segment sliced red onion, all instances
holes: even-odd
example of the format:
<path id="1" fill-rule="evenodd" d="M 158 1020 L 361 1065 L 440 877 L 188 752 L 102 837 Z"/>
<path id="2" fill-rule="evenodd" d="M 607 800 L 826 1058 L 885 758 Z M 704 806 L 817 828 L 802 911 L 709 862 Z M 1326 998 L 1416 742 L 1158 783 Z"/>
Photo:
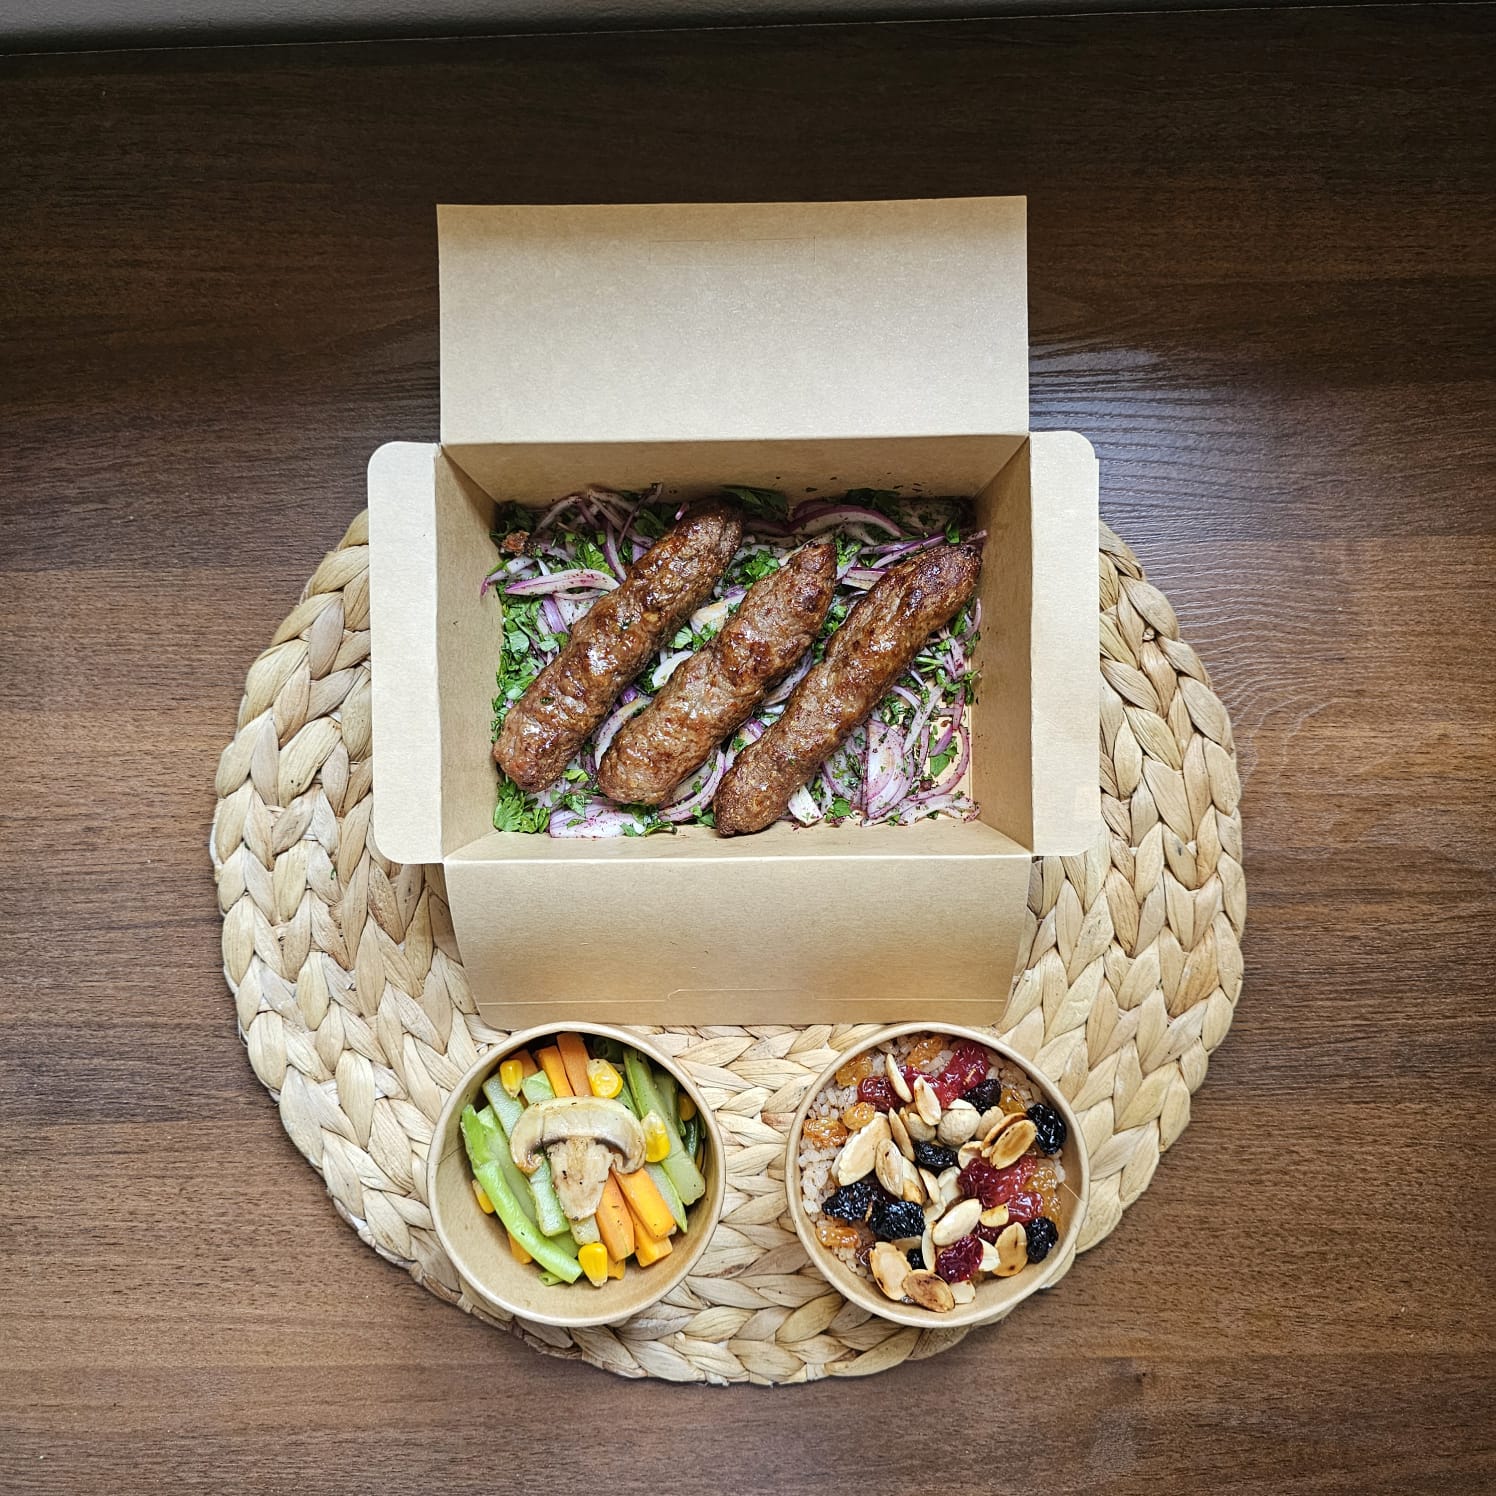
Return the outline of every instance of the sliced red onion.
<path id="1" fill-rule="evenodd" d="M 618 580 L 595 568 L 575 567 L 536 578 L 513 583 L 504 589 L 507 595 L 523 597 L 535 597 L 563 592 L 572 594 L 591 591 L 612 591 L 619 586 Z"/>
<path id="2" fill-rule="evenodd" d="M 577 495 L 569 494 L 545 510 L 536 524 L 532 533 L 546 529 L 559 515 L 576 502 Z"/>
<path id="3" fill-rule="evenodd" d="M 895 537 L 904 537 L 905 531 L 901 526 L 877 510 L 854 504 L 828 502 L 799 505 L 790 520 L 797 533 L 816 534 L 841 525 L 862 524 L 873 526 Z"/>
<path id="4" fill-rule="evenodd" d="M 615 576 L 621 580 L 625 576 L 626 569 L 622 561 L 613 529 L 610 525 L 604 533 L 604 551 Z"/>
<path id="5" fill-rule="evenodd" d="M 601 801 L 592 801 L 584 814 L 569 810 L 554 811 L 548 823 L 548 834 L 555 838 L 601 839 L 643 833 L 645 824 L 633 813 L 616 809 Z"/>
<path id="6" fill-rule="evenodd" d="M 569 625 L 563 615 L 561 608 L 553 597 L 547 596 L 542 599 L 540 609 L 548 630 L 553 634 L 566 634 L 569 630 Z"/>
<path id="7" fill-rule="evenodd" d="M 690 622 L 691 629 L 699 631 L 708 628 L 719 628 L 725 623 L 731 609 L 737 603 L 746 595 L 746 589 L 739 588 L 730 590 L 721 597 L 704 606 L 691 615 Z"/>
<path id="8" fill-rule="evenodd" d="M 594 739 L 594 743 L 597 760 L 601 761 L 617 732 L 625 722 L 645 708 L 652 698 L 640 695 L 633 700 L 620 705 L 602 724 L 598 729 Z"/>
<path id="9" fill-rule="evenodd" d="M 692 655 L 693 651 L 686 648 L 663 656 L 651 675 L 651 685 L 657 691 L 664 685 L 679 666 Z"/>
<path id="10" fill-rule="evenodd" d="M 565 597 L 559 597 L 554 601 L 567 631 L 588 611 L 590 603 L 579 602 Z"/>
<path id="11" fill-rule="evenodd" d="M 798 664 L 764 698 L 764 706 L 773 705 L 786 700 L 810 669 L 813 663 L 812 651 L 807 651 Z"/>
<path id="12" fill-rule="evenodd" d="M 726 771 L 728 762 L 726 754 L 719 747 L 714 766 L 698 790 L 687 798 L 673 801 L 658 812 L 662 818 L 677 823 L 687 820 L 710 801 Z M 688 776 L 687 784 L 692 782 L 695 776 Z"/>
<path id="13" fill-rule="evenodd" d="M 806 786 L 800 786 L 789 799 L 788 808 L 793 817 L 802 825 L 810 825 L 822 819 L 823 813 Z"/>
<path id="14" fill-rule="evenodd" d="M 839 580 L 852 586 L 865 590 L 873 586 L 882 578 L 883 574 L 881 570 L 870 568 L 852 567 L 840 575 Z"/>
<path id="15" fill-rule="evenodd" d="M 942 776 L 939 782 L 912 798 L 911 805 L 923 805 L 935 797 L 950 793 L 960 781 L 970 763 L 971 751 L 971 740 L 969 731 L 963 723 L 959 729 L 961 747 L 956 759 Z"/>

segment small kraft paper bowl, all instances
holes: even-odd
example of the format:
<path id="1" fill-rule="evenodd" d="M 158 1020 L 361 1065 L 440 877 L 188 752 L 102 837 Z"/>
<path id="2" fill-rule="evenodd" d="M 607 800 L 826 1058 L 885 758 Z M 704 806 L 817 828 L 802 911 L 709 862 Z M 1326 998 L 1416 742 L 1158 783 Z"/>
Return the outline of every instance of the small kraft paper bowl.
<path id="1" fill-rule="evenodd" d="M 471 1295 L 481 1303 L 537 1323 L 572 1328 L 616 1323 L 648 1308 L 682 1280 L 700 1256 L 720 1217 L 725 1187 L 722 1138 L 708 1104 L 689 1077 L 645 1037 L 608 1025 L 558 1022 L 517 1032 L 473 1064 L 449 1097 L 437 1121 L 427 1164 L 428 1197 L 436 1235 Z M 624 1277 L 595 1288 L 584 1276 L 572 1284 L 543 1285 L 536 1265 L 520 1263 L 512 1256 L 502 1222 L 481 1210 L 472 1187 L 472 1177 L 459 1122 L 468 1103 L 482 1107 L 481 1086 L 508 1055 L 562 1032 L 610 1039 L 634 1048 L 676 1079 L 682 1094 L 691 1097 L 706 1133 L 702 1168 L 707 1192 L 687 1210 L 688 1231 L 671 1236 L 672 1254 L 644 1268 L 631 1261 Z"/>
<path id="2" fill-rule="evenodd" d="M 1062 1094 L 1033 1064 L 983 1031 L 953 1024 L 907 1023 L 881 1029 L 867 1041 L 841 1053 L 813 1083 L 791 1123 L 786 1164 L 786 1183 L 790 1213 L 798 1236 L 811 1261 L 831 1285 L 847 1299 L 883 1319 L 918 1328 L 961 1328 L 998 1321 L 1029 1296 L 1059 1280 L 1071 1265 L 1086 1210 L 1089 1181 L 1087 1148 L 1072 1109 Z M 976 1286 L 976 1298 L 945 1313 L 887 1299 L 870 1277 L 861 1277 L 817 1239 L 813 1219 L 802 1204 L 800 1158 L 802 1131 L 812 1104 L 844 1064 L 888 1041 L 927 1033 L 974 1041 L 1024 1073 L 1039 1098 L 1054 1108 L 1065 1121 L 1068 1136 L 1059 1156 L 1064 1169 L 1062 1219 L 1056 1222 L 1061 1234 L 1045 1260 L 1007 1278 L 988 1277 Z"/>

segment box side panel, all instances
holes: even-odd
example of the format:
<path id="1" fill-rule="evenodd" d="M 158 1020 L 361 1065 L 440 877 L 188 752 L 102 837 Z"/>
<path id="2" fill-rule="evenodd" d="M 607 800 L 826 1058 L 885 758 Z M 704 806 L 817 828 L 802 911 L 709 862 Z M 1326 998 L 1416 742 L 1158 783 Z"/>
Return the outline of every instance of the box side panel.
<path id="1" fill-rule="evenodd" d="M 1039 855 L 1069 855 L 1086 851 L 1094 844 L 1101 825 L 1098 766 L 1100 698 L 1097 681 L 1099 649 L 1099 587 L 1096 559 L 1099 469 L 1091 443 L 1075 432 L 1045 432 L 1030 436 L 1033 547 L 1032 700 L 1029 727 L 1034 775 L 1031 846 Z"/>
<path id="2" fill-rule="evenodd" d="M 375 841 L 386 856 L 405 862 L 436 861 L 442 856 L 441 811 L 441 745 L 439 728 L 435 575 L 437 571 L 435 445 L 391 442 L 375 452 L 368 468 L 371 662 L 373 739 L 378 768 L 374 792 L 373 823 Z"/>
<path id="3" fill-rule="evenodd" d="M 982 610 L 980 637 L 973 659 L 978 675 L 977 700 L 970 714 L 972 741 L 971 791 L 984 823 L 1000 830 L 1024 847 L 1032 847 L 1035 764 L 1029 718 L 1034 691 L 1039 689 L 1032 646 L 1034 609 L 1034 520 L 1030 454 L 1026 443 L 985 488 L 978 499 L 978 519 L 988 530 L 978 594 Z"/>
<path id="4" fill-rule="evenodd" d="M 494 497 L 542 506 L 590 482 L 625 489 L 643 489 L 659 481 L 672 496 L 690 497 L 716 491 L 725 483 L 784 490 L 794 500 L 815 492 L 828 495 L 859 487 L 894 489 L 907 493 L 973 495 L 1023 446 L 1024 436 L 1011 434 L 850 439 L 816 439 L 739 442 L 642 441 L 611 443 L 566 442 L 546 444 L 451 444 L 445 449 L 471 478 Z"/>
<path id="5" fill-rule="evenodd" d="M 734 439 L 1026 430 L 1028 425 L 1026 214 L 1022 198 L 967 198 L 885 202 L 444 207 L 438 210 L 441 288 L 442 435 L 444 443 Z"/>
<path id="6" fill-rule="evenodd" d="M 828 864 L 825 859 L 748 858 L 714 862 L 705 877 L 698 861 L 512 862 L 449 860 L 446 875 L 456 932 L 469 980 L 486 1021 L 507 1029 L 540 1012 L 559 1020 L 624 1016 L 633 1023 L 837 1022 L 895 1016 L 951 1020 L 979 1009 L 995 1022 L 1011 983 L 1030 872 L 1026 854 L 1001 856 Z"/>
<path id="7" fill-rule="evenodd" d="M 496 772 L 490 757 L 492 707 L 501 648 L 502 605 L 496 592 L 483 593 L 483 581 L 498 559 L 491 540 L 493 504 L 486 494 L 443 454 L 436 461 L 437 563 L 434 578 L 443 852 L 462 846 L 491 828 L 496 789 Z"/>

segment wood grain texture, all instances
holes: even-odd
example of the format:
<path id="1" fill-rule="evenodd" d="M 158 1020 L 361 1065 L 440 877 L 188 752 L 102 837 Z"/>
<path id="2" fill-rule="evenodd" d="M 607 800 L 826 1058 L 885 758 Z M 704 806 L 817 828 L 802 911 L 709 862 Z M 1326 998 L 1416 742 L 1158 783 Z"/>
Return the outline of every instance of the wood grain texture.
<path id="1" fill-rule="evenodd" d="M 1494 1488 L 1491 923 L 1496 911 L 1493 568 L 1496 564 L 1496 138 L 1488 84 L 1496 15 L 1477 7 L 1400 7 L 22 59 L 0 63 L 0 744 L 0 1146 L 0 1489 L 11 1492 L 505 1489 L 536 1444 L 505 1412 L 571 1399 L 641 1433 L 610 1471 L 599 1447 L 548 1448 L 557 1479 L 631 1492 L 836 1490 L 851 1430 L 865 1496 L 937 1490 L 1428 1492 Z M 434 202 L 937 195 L 1012 191 L 1030 195 L 1034 424 L 1088 432 L 1102 456 L 1103 510 L 1169 595 L 1232 712 L 1247 784 L 1248 982 L 1236 1025 L 1146 1199 L 1050 1298 L 936 1359 L 868 1381 L 762 1393 L 630 1384 L 543 1358 L 445 1308 L 353 1240 L 284 1136 L 235 1039 L 205 848 L 213 775 L 247 665 L 363 499 L 363 464 L 380 441 L 437 431 Z"/>

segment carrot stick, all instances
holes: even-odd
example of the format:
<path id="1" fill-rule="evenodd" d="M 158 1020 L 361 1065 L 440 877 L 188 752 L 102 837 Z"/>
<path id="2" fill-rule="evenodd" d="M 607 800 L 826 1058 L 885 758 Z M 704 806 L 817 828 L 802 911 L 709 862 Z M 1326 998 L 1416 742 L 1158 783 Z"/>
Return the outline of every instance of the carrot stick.
<path id="1" fill-rule="evenodd" d="M 634 1251 L 636 1259 L 641 1266 L 647 1266 L 665 1256 L 670 1255 L 673 1249 L 668 1238 L 654 1236 L 639 1218 L 630 1211 L 635 1236 Z"/>
<path id="2" fill-rule="evenodd" d="M 537 1072 L 539 1067 L 528 1049 L 522 1049 L 509 1057 L 519 1061 L 522 1069 L 522 1076 L 528 1076 Z"/>
<path id="3" fill-rule="evenodd" d="M 622 1261 L 633 1255 L 635 1248 L 635 1234 L 633 1222 L 625 1199 L 618 1185 L 615 1175 L 609 1174 L 596 1214 L 599 1236 L 612 1259 Z"/>
<path id="4" fill-rule="evenodd" d="M 653 1238 L 666 1238 L 676 1230 L 676 1221 L 654 1182 L 643 1168 L 632 1173 L 625 1174 L 614 1171 L 614 1175 L 631 1211 Z"/>
<path id="5" fill-rule="evenodd" d="M 554 1045 L 540 1049 L 536 1054 L 536 1059 L 549 1081 L 556 1096 L 567 1096 L 575 1094 L 571 1085 L 559 1050 Z"/>
<path id="6" fill-rule="evenodd" d="M 562 1033 L 557 1036 L 556 1045 L 573 1093 L 579 1096 L 587 1096 L 591 1094 L 587 1071 L 587 1062 L 589 1058 L 584 1041 L 576 1033 Z"/>

